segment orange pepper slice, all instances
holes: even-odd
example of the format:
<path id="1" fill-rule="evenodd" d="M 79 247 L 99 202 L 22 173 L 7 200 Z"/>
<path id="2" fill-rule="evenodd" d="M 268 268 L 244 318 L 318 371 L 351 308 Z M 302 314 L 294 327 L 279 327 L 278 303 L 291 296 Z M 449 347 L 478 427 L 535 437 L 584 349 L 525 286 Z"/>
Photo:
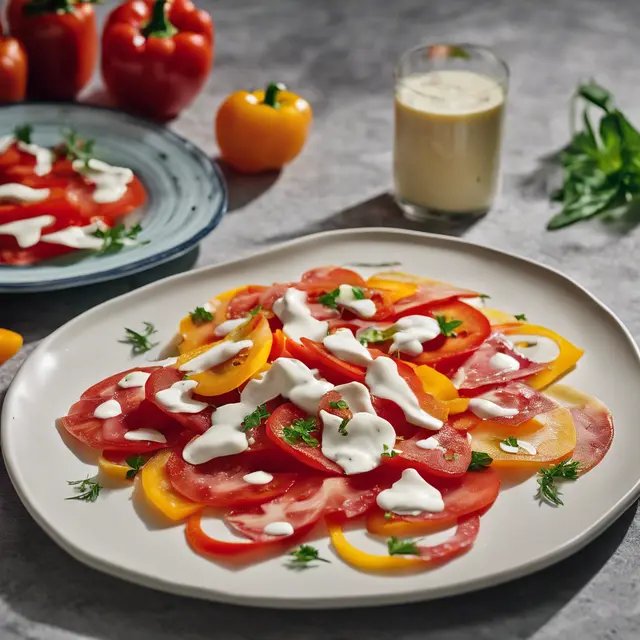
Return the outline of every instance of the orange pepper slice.
<path id="1" fill-rule="evenodd" d="M 382 290 L 385 294 L 385 301 L 389 304 L 393 304 L 402 299 L 409 297 L 417 292 L 419 286 L 415 283 L 410 283 L 400 282 L 372 276 L 366 282 L 368 288 Z"/>
<path id="2" fill-rule="evenodd" d="M 15 355 L 21 348 L 23 344 L 23 339 L 21 335 L 7 329 L 0 329 L 0 364 L 4 363 L 7 360 Z"/>

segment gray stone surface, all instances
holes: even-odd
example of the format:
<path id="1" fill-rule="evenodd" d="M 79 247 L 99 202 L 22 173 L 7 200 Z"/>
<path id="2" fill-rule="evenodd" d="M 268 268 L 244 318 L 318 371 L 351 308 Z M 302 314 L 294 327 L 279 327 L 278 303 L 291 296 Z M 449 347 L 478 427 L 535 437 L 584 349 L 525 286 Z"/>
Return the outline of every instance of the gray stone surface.
<path id="1" fill-rule="evenodd" d="M 551 211 L 544 196 L 547 179 L 536 160 L 567 141 L 567 98 L 578 80 L 592 75 L 613 89 L 634 122 L 640 123 L 637 63 L 640 5 L 634 0 L 541 0 L 534 2 L 499 0 L 377 0 L 373 1 L 201 0 L 214 14 L 217 32 L 217 61 L 208 87 L 194 106 L 172 125 L 215 156 L 212 122 L 217 105 L 230 90 L 260 85 L 271 78 L 283 81 L 310 99 L 316 115 L 313 132 L 303 155 L 280 175 L 246 178 L 229 175 L 231 209 L 220 227 L 189 255 L 163 267 L 118 282 L 51 294 L 0 296 L 0 326 L 9 326 L 26 335 L 25 351 L 0 369 L 0 393 L 4 392 L 19 365 L 39 341 L 64 322 L 96 304 L 168 274 L 246 254 L 283 239 L 327 229 L 382 225 L 415 228 L 404 221 L 389 199 L 392 128 L 392 67 L 400 51 L 422 41 L 468 41 L 492 45 L 509 63 L 513 73 L 506 135 L 503 194 L 492 213 L 469 229 L 456 231 L 466 238 L 516 252 L 558 268 L 589 288 L 619 315 L 638 339 L 640 335 L 639 231 L 622 232 L 592 223 L 551 234 L 543 229 Z M 361 636 L 372 640 L 461 639 L 527 639 L 638 638 L 640 634 L 640 528 L 635 506 L 587 548 L 566 561 L 533 576 L 475 594 L 428 604 L 321 613 L 265 611 L 205 603 L 153 592 L 104 576 L 76 562 L 55 546 L 27 515 L 2 468 L 0 472 L 0 637 L 67 640 L 74 638 L 127 639 L 344 640 Z"/>

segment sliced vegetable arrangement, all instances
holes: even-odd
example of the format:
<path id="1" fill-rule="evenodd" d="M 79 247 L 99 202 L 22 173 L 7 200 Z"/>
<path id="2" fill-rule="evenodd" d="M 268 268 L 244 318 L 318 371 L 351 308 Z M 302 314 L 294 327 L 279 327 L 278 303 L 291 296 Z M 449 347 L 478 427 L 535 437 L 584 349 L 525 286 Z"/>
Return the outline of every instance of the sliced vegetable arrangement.
<path id="1" fill-rule="evenodd" d="M 499 495 L 502 474 L 514 469 L 536 476 L 537 499 L 553 507 L 563 505 L 562 482 L 574 481 L 601 461 L 613 441 L 613 420 L 602 402 L 555 382 L 577 363 L 583 352 L 550 329 L 529 323 L 524 316 L 485 308 L 488 295 L 392 270 L 366 279 L 350 269 L 330 266 L 308 270 L 297 282 L 240 286 L 193 308 L 181 321 L 178 357 L 118 373 L 88 388 L 60 422 L 72 437 L 100 452 L 98 477 L 71 480 L 71 499 L 90 502 L 100 499 L 100 473 L 136 484 L 143 497 L 169 520 L 186 523 L 186 540 L 196 552 L 222 561 L 251 562 L 275 553 L 286 553 L 287 567 L 320 567 L 332 561 L 307 541 L 325 528 L 339 557 L 360 570 L 375 571 L 432 567 L 470 550 L 480 530 L 480 521 Z M 384 538 L 386 553 L 371 554 L 351 545 L 342 529 L 347 522 L 362 522 L 370 534 Z M 210 536 L 201 525 L 203 517 L 217 517 L 244 540 L 230 542 Z M 143 334 L 127 328 L 127 340 L 137 354 L 150 350 L 154 326 L 145 321 Z M 456 527 L 449 541 L 429 547 L 416 538 L 445 527 Z"/>
<path id="2" fill-rule="evenodd" d="M 126 246 L 138 244 L 139 224 L 126 228 L 120 220 L 145 203 L 147 197 L 144 186 L 129 168 L 110 165 L 94 156 L 94 140 L 84 140 L 71 130 L 63 133 L 63 139 L 60 144 L 52 148 L 36 145 L 32 139 L 32 129 L 28 124 L 16 128 L 14 133 L 0 137 L 0 264 L 27 265 L 82 249 L 102 253 L 114 253 Z"/>

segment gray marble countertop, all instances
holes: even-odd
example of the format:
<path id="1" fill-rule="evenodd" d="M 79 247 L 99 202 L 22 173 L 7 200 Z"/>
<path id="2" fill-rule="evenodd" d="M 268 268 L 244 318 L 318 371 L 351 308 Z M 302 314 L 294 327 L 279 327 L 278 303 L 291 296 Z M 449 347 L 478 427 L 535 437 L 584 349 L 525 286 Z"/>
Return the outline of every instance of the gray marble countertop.
<path id="1" fill-rule="evenodd" d="M 392 130 L 392 67 L 401 50 L 426 40 L 476 42 L 493 46 L 511 67 L 512 77 L 505 145 L 504 181 L 501 199 L 490 215 L 460 233 L 467 239 L 513 251 L 557 268 L 590 289 L 622 318 L 636 338 L 640 338 L 639 230 L 622 233 L 594 222 L 551 234 L 544 229 L 551 212 L 545 196 L 548 179 L 537 160 L 566 142 L 568 133 L 568 97 L 578 80 L 593 76 L 612 89 L 633 121 L 640 122 L 637 62 L 640 4 L 632 0 L 541 0 L 537 2 L 509 0 L 367 0 L 347 2 L 343 0 L 200 0 L 213 14 L 216 24 L 216 65 L 204 94 L 172 126 L 215 156 L 212 122 L 218 103 L 232 90 L 263 85 L 268 80 L 281 80 L 311 100 L 315 115 L 313 133 L 301 157 L 281 174 L 244 178 L 229 174 L 230 209 L 222 224 L 193 252 L 173 262 L 126 280 L 51 294 L 0 295 L 0 326 L 13 328 L 26 336 L 24 351 L 0 369 L 0 399 L 18 367 L 43 337 L 87 308 L 166 275 L 246 254 L 285 239 L 327 229 L 372 226 L 416 227 L 405 222 L 389 198 Z M 635 504 L 608 530 L 578 554 L 538 574 L 474 594 L 425 604 L 332 612 L 292 612 L 253 610 L 181 598 L 140 588 L 93 571 L 67 556 L 38 528 L 21 505 L 0 462 L 0 637 L 66 640 L 81 638 L 120 639 L 344 640 L 361 636 L 373 640 L 413 640 L 424 638 L 483 640 L 617 638 L 640 638 L 640 527 Z"/>

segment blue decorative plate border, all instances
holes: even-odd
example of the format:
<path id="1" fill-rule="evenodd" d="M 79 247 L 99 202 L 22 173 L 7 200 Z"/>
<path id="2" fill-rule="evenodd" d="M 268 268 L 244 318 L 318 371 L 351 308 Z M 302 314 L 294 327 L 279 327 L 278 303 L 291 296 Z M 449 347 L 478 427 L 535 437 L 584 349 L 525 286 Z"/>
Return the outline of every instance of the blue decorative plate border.
<path id="1" fill-rule="evenodd" d="M 0 266 L 0 292 L 29 292 L 64 289 L 124 277 L 156 266 L 186 253 L 219 224 L 227 210 L 228 196 L 225 180 L 218 166 L 195 144 L 176 133 L 158 124 L 111 108 L 73 103 L 31 102 L 0 107 L 0 134 L 23 122 L 33 123 L 35 142 L 52 145 L 59 140 L 61 127 L 73 126 L 82 134 L 97 138 L 97 148 L 106 152 L 99 155 L 111 163 L 129 165 L 138 173 L 149 192 L 148 223 L 160 223 L 145 236 L 146 227 L 139 238 L 151 240 L 148 245 L 124 250 L 111 256 L 90 256 L 65 265 L 42 264 L 25 267 Z M 163 210 L 164 219 L 154 220 L 154 211 Z M 59 269 L 69 270 L 69 276 L 56 277 Z"/>

